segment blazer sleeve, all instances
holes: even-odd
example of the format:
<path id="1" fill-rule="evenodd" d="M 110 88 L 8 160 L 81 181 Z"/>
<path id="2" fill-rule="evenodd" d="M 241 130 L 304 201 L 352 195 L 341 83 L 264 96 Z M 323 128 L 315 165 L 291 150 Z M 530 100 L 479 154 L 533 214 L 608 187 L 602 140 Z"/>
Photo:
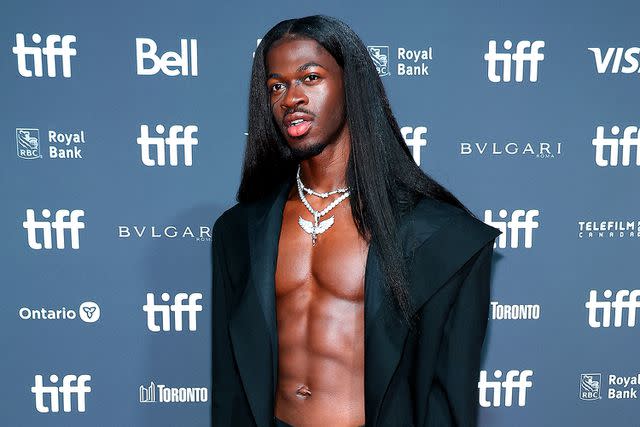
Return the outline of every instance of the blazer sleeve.
<path id="1" fill-rule="evenodd" d="M 493 255 L 493 239 L 485 245 L 468 261 L 469 267 L 463 267 L 459 272 L 462 282 L 446 318 L 436 363 L 433 382 L 428 398 L 427 412 L 423 427 L 443 427 L 454 426 L 475 427 L 477 423 L 478 397 L 478 381 L 482 348 L 487 326 L 490 301 L 490 289 L 491 263 Z M 465 278 L 464 271 L 469 271 Z"/>
<path id="2" fill-rule="evenodd" d="M 231 411 L 233 395 L 233 382 L 232 373 L 234 372 L 230 338 L 228 332 L 227 296 L 226 283 L 228 275 L 222 236 L 222 228 L 217 221 L 212 230 L 212 318 L 212 415 L 213 426 L 231 426 Z"/>

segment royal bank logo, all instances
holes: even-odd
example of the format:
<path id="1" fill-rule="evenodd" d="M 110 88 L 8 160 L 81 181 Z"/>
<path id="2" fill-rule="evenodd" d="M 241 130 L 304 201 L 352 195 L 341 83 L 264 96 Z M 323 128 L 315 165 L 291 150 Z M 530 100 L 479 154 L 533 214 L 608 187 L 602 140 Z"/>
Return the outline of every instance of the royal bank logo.
<path id="1" fill-rule="evenodd" d="M 619 165 L 624 166 L 629 166 L 631 165 L 640 166 L 640 139 L 639 128 L 636 126 L 625 126 L 622 137 L 619 137 L 621 129 L 618 125 L 611 127 L 611 134 L 615 137 L 604 137 L 604 126 L 597 126 L 596 131 L 596 137 L 592 139 L 592 144 L 595 148 L 595 162 L 598 167 L 614 167 Z M 635 155 L 632 163 L 632 153 Z"/>
<path id="2" fill-rule="evenodd" d="M 55 212 L 54 216 L 56 220 L 50 221 L 52 213 L 49 209 L 43 209 L 40 214 L 44 220 L 36 220 L 34 209 L 26 209 L 26 220 L 22 222 L 23 227 L 27 232 L 27 241 L 30 248 L 35 250 L 48 249 L 53 249 L 53 235 L 55 234 L 56 249 L 65 249 L 67 238 L 67 230 L 71 244 L 71 249 L 79 249 L 80 245 L 80 230 L 85 229 L 85 223 L 79 220 L 84 216 L 84 210 L 77 209 L 73 210 L 61 209 Z"/>
<path id="3" fill-rule="evenodd" d="M 44 380 L 43 375 L 35 375 L 34 384 L 30 389 L 35 398 L 35 409 L 41 413 L 56 413 L 60 412 L 60 396 L 62 396 L 62 408 L 63 412 L 68 413 L 73 411 L 73 402 L 75 397 L 75 411 L 82 413 L 86 411 L 86 395 L 92 391 L 91 387 L 87 385 L 91 379 L 91 375 L 84 374 L 77 376 L 72 374 L 66 375 L 62 378 L 62 385 L 58 386 L 59 376 L 54 374 L 49 376 L 50 385 L 44 385 Z"/>
<path id="4" fill-rule="evenodd" d="M 497 156 L 504 157 L 516 157 L 520 158 L 525 157 L 542 159 L 557 158 L 561 156 L 562 152 L 562 142 L 540 142 L 530 143 L 532 142 L 522 143 L 512 141 L 505 143 L 501 143 L 481 141 L 465 141 L 459 143 L 460 148 L 459 154 L 463 156 L 493 157 Z"/>
<path id="5" fill-rule="evenodd" d="M 16 128 L 16 135 L 17 157 L 24 159 L 37 159 L 42 158 L 40 151 L 40 140 L 39 129 L 31 128 Z"/>
<path id="6" fill-rule="evenodd" d="M 600 393 L 601 387 L 601 373 L 589 373 L 587 374 L 580 374 L 580 385 L 579 396 L 581 400 L 590 401 L 598 400 L 602 398 Z"/>
<path id="7" fill-rule="evenodd" d="M 545 42 L 540 40 L 532 41 L 524 40 L 517 42 L 515 52 L 510 52 L 513 47 L 512 40 L 505 40 L 502 45 L 506 52 L 497 52 L 497 40 L 490 40 L 488 50 L 484 55 L 484 58 L 487 62 L 487 74 L 489 81 L 496 83 L 501 82 L 510 82 L 513 74 L 515 73 L 515 82 L 524 82 L 524 76 L 525 64 L 528 64 L 528 68 L 529 72 L 528 81 L 533 82 L 538 82 L 538 69 L 539 65 L 544 59 L 544 55 L 539 51 L 545 46 Z"/>
<path id="8" fill-rule="evenodd" d="M 589 373 L 585 374 L 580 374 L 580 384 L 579 399 L 586 401 L 597 401 L 602 399 L 615 400 L 637 400 L 640 389 L 640 372 L 633 375 L 620 375 L 611 373 L 604 375 L 600 373 Z"/>
<path id="9" fill-rule="evenodd" d="M 208 389 L 205 387 L 169 387 L 163 384 L 157 384 L 152 380 L 149 386 L 141 385 L 139 388 L 139 403 L 203 403 L 208 401 Z"/>
<path id="10" fill-rule="evenodd" d="M 640 62 L 638 57 L 640 54 L 640 47 L 632 47 L 628 48 L 620 47 L 609 47 L 605 52 L 600 48 L 587 48 L 593 53 L 597 74 L 603 74 L 607 73 L 612 74 L 616 74 L 620 73 L 627 74 L 640 73 Z"/>
<path id="11" fill-rule="evenodd" d="M 198 64 L 197 39 L 180 39 L 180 52 L 167 51 L 159 57 L 157 44 L 152 38 L 136 38 L 136 69 L 137 75 L 147 76 L 154 75 L 160 72 L 168 76 L 198 76 Z"/>
<path id="12" fill-rule="evenodd" d="M 378 73 L 380 77 L 386 76 L 390 75 L 389 68 L 389 46 L 367 46 L 368 52 L 376 67 Z"/>
<path id="13" fill-rule="evenodd" d="M 427 140 L 423 137 L 427 132 L 427 127 L 425 126 L 412 127 L 408 126 L 403 126 L 400 130 L 405 142 L 408 146 L 412 148 L 412 153 L 415 163 L 420 166 L 421 160 L 421 148 L 427 146 Z"/>
<path id="14" fill-rule="evenodd" d="M 45 47 L 33 46 L 27 46 L 25 40 L 25 35 L 22 33 L 16 33 L 16 43 L 12 50 L 17 58 L 18 73 L 23 77 L 43 77 L 44 65 L 46 63 L 48 77 L 57 77 L 57 58 L 59 58 L 62 66 L 62 76 L 66 78 L 71 78 L 71 57 L 77 54 L 76 49 L 70 46 L 76 42 L 76 35 L 66 35 L 62 36 L 54 34 L 46 36 Z M 42 38 L 40 34 L 34 33 L 31 37 L 32 42 L 37 45 L 42 42 Z"/>
<path id="15" fill-rule="evenodd" d="M 47 140 L 50 144 L 46 150 L 49 159 L 83 159 L 83 149 L 86 139 L 84 130 L 79 130 L 75 132 L 61 132 L 57 130 L 49 130 L 43 133 L 47 135 Z M 33 159 L 42 158 L 40 132 L 39 128 L 16 128 L 16 136 L 17 154 L 19 158 L 26 159 Z"/>
<path id="16" fill-rule="evenodd" d="M 140 147 L 141 153 L 141 160 L 144 165 L 149 167 L 156 166 L 165 166 L 168 153 L 169 165 L 174 166 L 181 164 L 188 167 L 192 166 L 193 162 L 193 147 L 198 145 L 198 139 L 192 136 L 198 131 L 198 126 L 194 125 L 180 126 L 182 125 L 173 125 L 169 127 L 168 137 L 164 138 L 165 126 L 159 124 L 155 126 L 156 136 L 149 136 L 149 125 L 140 125 L 140 137 L 137 138 L 137 143 Z M 182 147 L 182 157 L 180 156 L 179 147 Z"/>
<path id="17" fill-rule="evenodd" d="M 533 388 L 533 370 L 510 370 L 504 374 L 500 369 L 493 372 L 494 379 L 488 379 L 488 374 L 486 370 L 481 370 L 478 383 L 479 395 L 479 404 L 483 407 L 509 407 L 513 405 L 514 395 L 517 394 L 517 406 L 524 407 L 526 404 L 527 390 Z"/>
<path id="18" fill-rule="evenodd" d="M 77 310 L 66 308 L 68 307 L 50 308 L 40 307 L 42 308 L 21 307 L 18 311 L 19 319 L 26 320 L 75 320 L 78 318 L 86 323 L 96 323 L 100 318 L 101 312 L 98 304 L 92 301 L 87 301 L 82 303 L 81 303 Z"/>
<path id="19" fill-rule="evenodd" d="M 433 56 L 433 47 L 429 46 L 417 49 L 402 47 L 393 50 L 386 46 L 367 46 L 369 54 L 376 67 L 378 73 L 381 77 L 391 75 L 391 51 L 395 52 L 394 60 L 395 64 L 395 73 L 397 76 L 404 77 L 429 76 L 429 69 Z"/>
<path id="20" fill-rule="evenodd" d="M 502 233 L 498 236 L 497 240 L 494 244 L 494 248 L 520 248 L 524 242 L 524 248 L 532 248 L 534 230 L 539 228 L 541 222 L 534 220 L 539 217 L 540 211 L 536 209 L 525 210 L 521 209 L 515 209 L 510 213 L 505 209 L 498 210 L 498 217 L 503 220 L 494 219 L 492 210 L 485 210 L 484 215 L 484 222 L 489 225 L 499 229 Z"/>

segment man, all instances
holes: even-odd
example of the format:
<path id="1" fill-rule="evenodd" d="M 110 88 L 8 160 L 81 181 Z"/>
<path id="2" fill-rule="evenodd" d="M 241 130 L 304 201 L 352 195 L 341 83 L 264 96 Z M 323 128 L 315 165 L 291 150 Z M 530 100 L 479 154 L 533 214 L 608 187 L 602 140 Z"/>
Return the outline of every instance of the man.
<path id="1" fill-rule="evenodd" d="M 476 424 L 477 382 L 489 303 L 489 286 L 493 241 L 500 232 L 475 218 L 454 196 L 418 168 L 404 142 L 373 63 L 362 41 L 341 21 L 323 15 L 280 22 L 266 34 L 255 52 L 250 92 L 249 131 L 238 203 L 217 220 L 213 229 L 213 426 L 440 426 Z"/>

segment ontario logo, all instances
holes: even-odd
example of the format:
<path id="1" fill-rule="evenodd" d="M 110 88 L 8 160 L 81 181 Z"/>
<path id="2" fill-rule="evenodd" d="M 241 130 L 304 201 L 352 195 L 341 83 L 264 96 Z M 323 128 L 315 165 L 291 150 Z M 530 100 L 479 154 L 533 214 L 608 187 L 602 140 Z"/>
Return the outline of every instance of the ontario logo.
<path id="1" fill-rule="evenodd" d="M 31 128 L 16 128 L 16 136 L 17 154 L 19 158 L 26 159 L 28 160 L 42 158 L 40 151 L 40 142 L 39 129 Z"/>

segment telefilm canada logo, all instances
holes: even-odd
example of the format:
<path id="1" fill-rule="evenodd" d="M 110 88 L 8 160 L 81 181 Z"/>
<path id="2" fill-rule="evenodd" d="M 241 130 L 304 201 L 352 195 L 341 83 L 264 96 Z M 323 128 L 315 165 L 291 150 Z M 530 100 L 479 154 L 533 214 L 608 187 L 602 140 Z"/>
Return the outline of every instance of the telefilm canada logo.
<path id="1" fill-rule="evenodd" d="M 640 220 L 632 219 L 615 219 L 593 220 L 583 220 L 577 220 L 577 237 L 580 239 L 619 239 L 636 238 L 640 237 Z"/>
<path id="2" fill-rule="evenodd" d="M 485 157 L 518 158 L 554 159 L 559 158 L 562 154 L 562 142 L 527 142 L 525 143 L 513 141 L 505 142 L 472 141 L 464 141 L 459 143 L 459 154 L 462 156 Z"/>
<path id="3" fill-rule="evenodd" d="M 42 43 L 43 37 L 37 33 L 32 34 L 30 38 L 32 43 L 36 46 L 28 46 L 24 33 L 17 33 L 15 37 L 16 42 L 11 51 L 16 55 L 18 72 L 23 77 L 44 77 L 44 64 L 46 64 L 47 77 L 58 77 L 58 59 L 59 57 L 62 69 L 62 76 L 65 78 L 70 78 L 72 74 L 71 65 L 71 57 L 76 56 L 77 51 L 72 45 L 76 43 L 76 35 L 62 35 L 52 34 L 45 37 L 45 47 L 38 46 Z"/>
<path id="4" fill-rule="evenodd" d="M 402 77 L 425 77 L 429 76 L 429 68 L 433 59 L 433 46 L 424 46 L 417 49 L 404 47 L 399 47 L 396 49 L 391 48 L 387 45 L 372 45 L 367 47 L 368 53 L 375 65 L 379 76 L 382 77 L 391 75 L 392 68 L 395 72 L 395 75 Z M 393 55 L 393 61 L 390 60 Z M 395 64 L 395 68 L 391 67 Z"/>
<path id="5" fill-rule="evenodd" d="M 534 231 L 539 228 L 541 222 L 534 220 L 540 216 L 540 211 L 536 209 L 525 210 L 523 209 L 515 209 L 510 213 L 505 209 L 498 210 L 498 217 L 504 221 L 494 219 L 494 215 L 492 210 L 485 210 L 484 215 L 484 222 L 489 225 L 499 229 L 502 233 L 498 236 L 493 248 L 497 247 L 503 249 L 508 247 L 514 249 L 523 246 L 527 249 L 532 248 Z"/>
<path id="6" fill-rule="evenodd" d="M 142 384 L 139 388 L 139 402 L 147 404 L 154 403 L 204 403 L 208 401 L 209 397 L 208 387 L 170 387 L 163 384 L 157 384 L 152 380 L 148 386 Z"/>
<path id="7" fill-rule="evenodd" d="M 92 301 L 87 301 L 80 304 L 77 310 L 63 306 L 59 308 L 35 308 L 23 306 L 18 311 L 19 319 L 26 320 L 76 320 L 78 318 L 86 323 L 95 323 L 100 319 L 101 311 L 99 305 Z"/>
<path id="8" fill-rule="evenodd" d="M 512 407 L 517 394 L 517 406 L 522 407 L 526 406 L 527 391 L 533 387 L 533 370 L 526 369 L 524 370 L 510 370 L 504 373 L 500 370 L 494 370 L 493 375 L 494 379 L 488 379 L 488 372 L 481 369 L 478 382 L 479 396 L 479 405 L 485 408 L 492 407 Z"/>
<path id="9" fill-rule="evenodd" d="M 612 400 L 625 400 L 638 399 L 638 392 L 640 389 L 640 373 L 629 376 L 613 374 L 605 374 L 603 379 L 603 373 L 584 373 L 580 374 L 579 391 L 579 398 L 584 401 L 598 401 L 603 399 Z"/>
<path id="10" fill-rule="evenodd" d="M 545 56 L 541 51 L 545 46 L 545 42 L 540 40 L 532 41 L 524 40 L 518 41 L 515 47 L 515 52 L 512 51 L 514 43 L 510 40 L 505 40 L 502 44 L 503 52 L 498 52 L 497 40 L 489 40 L 488 52 L 483 55 L 487 65 L 487 74 L 488 80 L 494 83 L 511 82 L 512 76 L 515 73 L 515 82 L 525 82 L 525 68 L 529 70 L 528 82 L 538 82 L 538 70 L 540 63 L 544 60 Z"/>
<path id="11" fill-rule="evenodd" d="M 61 132 L 57 130 L 47 130 L 44 133 L 49 144 L 45 150 L 49 159 L 83 159 L 83 150 L 86 139 L 84 130 L 79 130 L 75 132 Z M 34 128 L 21 127 L 16 129 L 16 142 L 17 156 L 22 159 L 30 160 L 43 158 L 41 151 L 41 137 L 40 129 Z"/>
<path id="12" fill-rule="evenodd" d="M 596 126 L 596 136 L 591 140 L 595 150 L 594 156 L 596 165 L 600 167 L 635 166 L 640 166 L 640 138 L 639 127 L 635 126 L 627 126 L 623 129 L 619 126 L 615 125 L 611 127 L 610 134 L 614 137 L 605 137 L 604 132 L 604 126 Z"/>
<path id="13" fill-rule="evenodd" d="M 93 389 L 88 385 L 91 380 L 91 375 L 86 374 L 78 375 L 70 374 L 62 376 L 62 385 L 58 385 L 60 380 L 59 376 L 55 374 L 49 375 L 48 380 L 51 385 L 44 385 L 44 375 L 37 374 L 34 378 L 34 384 L 31 389 L 35 399 L 35 409 L 41 413 L 56 413 L 60 412 L 60 400 L 62 400 L 62 411 L 66 413 L 73 412 L 78 412 L 82 413 L 86 411 L 86 397 Z"/>

